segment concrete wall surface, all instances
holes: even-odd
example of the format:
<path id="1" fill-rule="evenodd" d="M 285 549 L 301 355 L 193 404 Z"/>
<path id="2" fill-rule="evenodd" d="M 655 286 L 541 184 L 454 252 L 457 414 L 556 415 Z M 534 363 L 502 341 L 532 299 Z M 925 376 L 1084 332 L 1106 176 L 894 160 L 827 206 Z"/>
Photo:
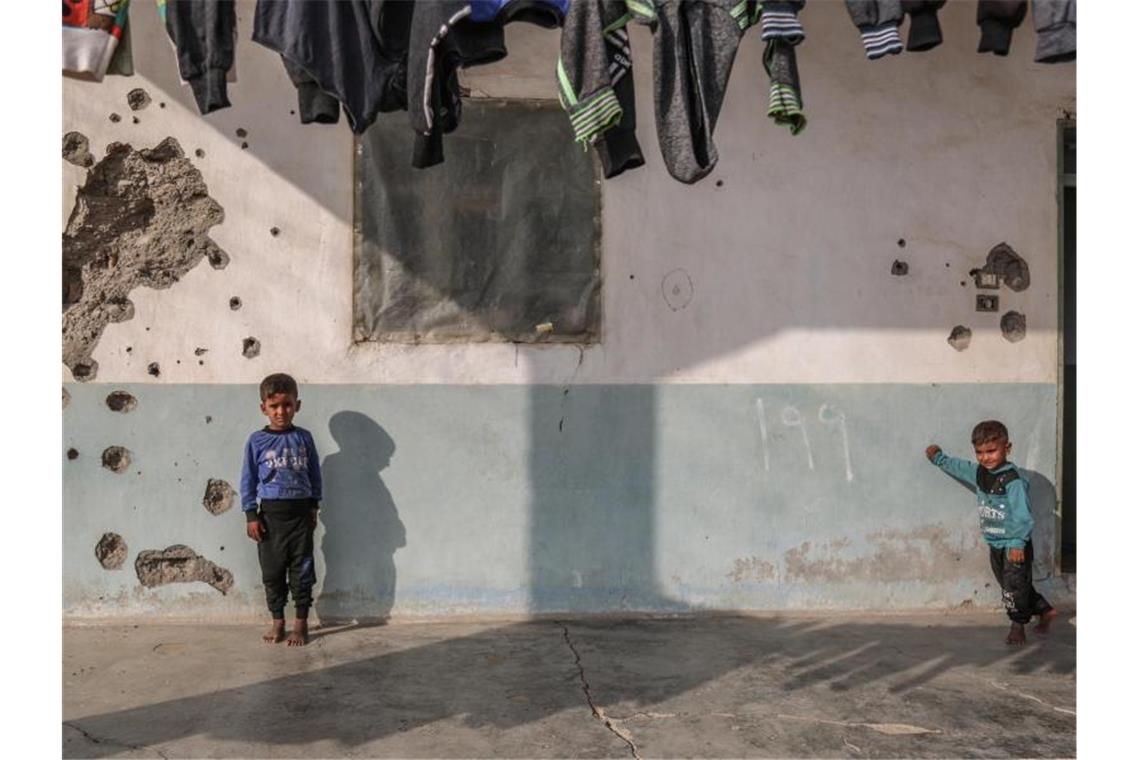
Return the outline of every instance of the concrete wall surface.
<path id="1" fill-rule="evenodd" d="M 314 433 L 328 485 L 315 543 L 321 618 L 642 610 L 945 607 L 994 605 L 998 601 L 968 493 L 925 462 L 921 449 L 931 441 L 966 457 L 973 423 L 994 416 L 1007 424 L 1033 496 L 1037 578 L 1049 590 L 1056 545 L 1058 298 L 1056 122 L 1075 111 L 1074 67 L 1034 64 L 1032 25 L 1018 29 L 1009 58 L 978 55 L 973 3 L 949 3 L 940 15 L 946 42 L 936 50 L 869 61 L 841 3 L 809 3 L 802 17 L 808 38 L 797 50 L 809 126 L 796 137 L 770 123 L 759 30 L 743 39 L 715 136 L 721 163 L 704 182 L 682 186 L 664 172 L 653 122 L 652 37 L 647 29 L 632 30 L 640 140 L 648 165 L 602 184 L 602 340 L 596 345 L 352 343 L 353 139 L 348 127 L 298 124 L 295 94 L 277 55 L 249 41 L 254 2 L 239 2 L 239 54 L 231 108 L 199 116 L 152 8 L 140 2 L 130 15 L 136 75 L 95 83 L 64 79 L 64 132 L 85 136 L 93 159 L 63 164 L 65 256 L 77 261 L 64 335 L 64 613 L 72 618 L 135 615 L 245 617 L 265 609 L 256 556 L 222 483 L 203 504 L 210 480 L 237 486 L 244 438 L 261 424 L 255 384 L 269 372 L 288 371 L 300 380 L 303 406 L 296 422 Z M 506 61 L 463 74 L 474 97 L 554 98 L 558 32 L 512 25 Z M 1001 242 L 1017 253 L 1030 273 L 1028 288 L 978 290 L 971 274 Z M 1024 335 L 1001 328 L 1007 311 L 1024 316 Z M 997 294 L 998 312 L 975 311 L 977 294 Z M 134 112 L 127 93 L 146 90 L 151 104 Z M 947 342 L 955 326 L 970 328 L 968 345 Z"/>

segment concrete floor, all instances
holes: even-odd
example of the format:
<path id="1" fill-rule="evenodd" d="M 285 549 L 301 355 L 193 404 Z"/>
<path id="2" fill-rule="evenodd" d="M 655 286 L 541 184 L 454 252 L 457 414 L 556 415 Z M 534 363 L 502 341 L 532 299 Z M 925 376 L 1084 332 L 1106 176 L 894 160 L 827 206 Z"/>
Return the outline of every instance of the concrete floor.
<path id="1" fill-rule="evenodd" d="M 412 624 L 323 630 L 308 648 L 294 649 L 260 643 L 261 627 L 161 625 L 64 628 L 63 757 L 1010 757 L 1075 757 L 1076 626 L 1072 615 L 1061 615 L 1051 635 L 1019 650 L 1004 646 L 1005 616 L 975 613 L 925 616 L 717 617 L 615 621 L 597 619 L 498 624 Z"/>

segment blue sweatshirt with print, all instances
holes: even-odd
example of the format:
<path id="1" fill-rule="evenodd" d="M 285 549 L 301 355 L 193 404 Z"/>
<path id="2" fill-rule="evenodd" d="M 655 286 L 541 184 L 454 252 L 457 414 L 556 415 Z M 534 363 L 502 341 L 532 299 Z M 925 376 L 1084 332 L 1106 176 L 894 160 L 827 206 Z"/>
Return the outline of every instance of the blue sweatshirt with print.
<path id="1" fill-rule="evenodd" d="M 258 508 L 258 501 L 267 499 L 278 500 L 311 499 L 315 502 L 322 498 L 322 483 L 318 453 L 311 435 L 307 430 L 295 426 L 278 432 L 267 427 L 252 433 L 246 443 L 240 484 L 242 509 L 250 520 Z"/>
<path id="2" fill-rule="evenodd" d="M 940 451 L 931 459 L 932 463 L 956 479 L 972 487 L 976 493 L 981 531 L 984 539 L 993 548 L 1024 548 L 1031 535 L 1034 524 L 1029 505 L 1028 484 L 1013 464 L 1008 462 L 992 471 L 982 467 L 978 463 L 951 457 Z"/>

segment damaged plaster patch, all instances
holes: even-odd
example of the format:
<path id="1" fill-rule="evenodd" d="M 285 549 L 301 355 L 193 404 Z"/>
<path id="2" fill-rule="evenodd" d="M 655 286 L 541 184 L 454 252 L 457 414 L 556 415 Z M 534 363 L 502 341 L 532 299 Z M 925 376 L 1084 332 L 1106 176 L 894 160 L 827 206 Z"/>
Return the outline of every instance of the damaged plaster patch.
<path id="1" fill-rule="evenodd" d="M 122 537 L 116 533 L 106 532 L 100 539 L 95 547 L 95 555 L 104 569 L 113 570 L 121 568 L 127 556 L 128 548 Z"/>
<path id="2" fill-rule="evenodd" d="M 783 582 L 804 582 L 808 583 L 861 581 L 884 582 L 922 580 L 937 577 L 952 577 L 959 572 L 962 557 L 976 551 L 978 539 L 959 538 L 956 542 L 952 541 L 950 531 L 939 525 L 928 525 L 906 531 L 890 529 L 866 535 L 871 551 L 853 552 L 851 539 L 842 537 L 815 546 L 809 541 L 785 551 Z"/>
<path id="3" fill-rule="evenodd" d="M 256 357 L 260 354 L 261 346 L 260 341 L 253 337 L 248 337 L 243 340 L 242 347 L 242 353 L 245 358 L 251 359 Z"/>
<path id="4" fill-rule="evenodd" d="M 956 351 L 963 351 L 969 346 L 972 335 L 972 331 L 968 328 L 961 325 L 956 325 L 952 330 L 947 339 L 948 344 L 953 347 Z"/>
<path id="5" fill-rule="evenodd" d="M 976 286 L 980 288 L 997 289 L 1003 283 L 1016 292 L 1025 290 L 1031 284 L 1028 263 L 1021 257 L 1006 243 L 1002 242 L 994 247 L 988 254 L 985 266 L 979 269 L 970 270 L 970 274 L 974 277 Z"/>
<path id="6" fill-rule="evenodd" d="M 147 92 L 141 88 L 136 88 L 127 93 L 127 102 L 132 111 L 139 111 L 145 109 L 151 102 L 151 98 Z"/>
<path id="7" fill-rule="evenodd" d="M 111 143 L 104 158 L 90 170 L 85 184 L 78 190 L 75 205 L 63 236 L 63 360 L 75 376 L 80 365 L 89 367 L 86 380 L 95 376 L 96 367 L 90 357 L 108 323 L 132 318 L 134 309 L 127 297 L 132 289 L 142 286 L 160 289 L 170 287 L 205 257 L 216 268 L 223 268 L 230 259 L 208 236 L 209 229 L 224 220 L 224 210 L 209 194 L 200 172 L 186 159 L 177 140 L 168 137 L 152 149 L 138 150 L 127 144 Z"/>
<path id="8" fill-rule="evenodd" d="M 235 492 L 231 485 L 226 481 L 218 479 L 209 479 L 203 499 L 203 506 L 213 515 L 218 515 L 232 508 Z"/>
<path id="9" fill-rule="evenodd" d="M 132 458 L 130 451 L 123 447 L 119 446 L 111 446 L 104 450 L 102 454 L 102 466 L 116 473 L 122 473 L 127 470 L 130 466 Z"/>
<path id="10" fill-rule="evenodd" d="M 1001 316 L 1000 325 L 1003 337 L 1010 342 L 1017 342 L 1023 339 L 1026 334 L 1026 319 L 1024 314 L 1016 311 L 1010 311 Z"/>
<path id="11" fill-rule="evenodd" d="M 141 584 L 145 587 L 150 588 L 171 583 L 204 582 L 225 595 L 233 585 L 233 577 L 232 573 L 199 555 L 190 547 L 183 545 L 173 545 L 161 551 L 155 550 L 145 550 L 140 552 L 135 561 L 135 570 Z"/>
<path id="12" fill-rule="evenodd" d="M 137 406 L 137 399 L 131 394 L 125 391 L 114 391 L 107 396 L 106 401 L 108 408 L 113 411 L 123 413 L 128 413 L 134 410 Z"/>
<path id="13" fill-rule="evenodd" d="M 91 167 L 95 162 L 94 156 L 89 151 L 89 142 L 87 136 L 75 131 L 66 133 L 63 138 L 62 155 L 63 159 L 75 165 L 83 167 Z"/>
<path id="14" fill-rule="evenodd" d="M 736 584 L 748 580 L 759 581 L 777 579 L 777 567 L 771 562 L 753 556 L 746 558 L 739 558 L 735 560 L 733 570 L 724 576 Z"/>

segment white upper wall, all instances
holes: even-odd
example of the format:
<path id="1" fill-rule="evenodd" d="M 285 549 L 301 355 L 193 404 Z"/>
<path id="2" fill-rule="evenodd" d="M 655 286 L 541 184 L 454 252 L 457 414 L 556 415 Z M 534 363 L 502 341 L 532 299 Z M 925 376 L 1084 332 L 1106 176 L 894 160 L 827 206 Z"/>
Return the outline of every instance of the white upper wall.
<path id="1" fill-rule="evenodd" d="M 254 383 L 270 371 L 289 371 L 306 383 L 706 382 L 711 383 L 1056 382 L 1057 351 L 1056 120 L 1075 109 L 1075 67 L 1034 64 L 1035 33 L 1029 21 L 1016 31 L 1009 58 L 978 55 L 973 3 L 951 2 L 941 13 L 945 44 L 932 51 L 867 61 L 857 32 L 840 3 L 813 0 L 802 16 L 809 38 L 797 49 L 809 127 L 795 138 L 765 117 L 768 86 L 758 28 L 743 40 L 715 136 L 721 163 L 695 187 L 678 184 L 663 170 L 653 123 L 652 38 L 645 28 L 633 31 L 639 136 L 648 165 L 604 184 L 603 341 L 580 352 L 573 346 L 351 344 L 353 139 L 344 119 L 334 127 L 298 123 L 294 91 L 276 54 L 250 41 L 253 1 L 239 2 L 238 81 L 229 87 L 233 107 L 202 118 L 178 78 L 174 55 L 151 5 L 132 8 L 135 77 L 108 77 L 100 84 L 64 79 L 64 131 L 82 131 L 98 160 L 112 141 L 147 148 L 172 135 L 201 170 L 211 194 L 226 210 L 211 236 L 232 258 L 221 272 L 204 262 L 168 290 L 137 289 L 134 320 L 108 326 L 94 354 L 101 382 Z M 476 96 L 554 97 L 558 33 L 516 24 L 508 29 L 508 59 L 464 77 Z M 1032 286 L 1019 294 L 1002 288 L 999 314 L 976 314 L 969 269 L 983 265 L 989 249 L 1005 240 L 1030 263 Z M 663 298 L 663 279 L 680 268 L 693 283 L 692 301 L 676 312 Z M 1004 340 L 997 325 L 1000 314 L 1012 308 L 1027 315 L 1028 336 L 1016 344 Z M 136 86 L 148 90 L 154 101 L 133 125 L 125 94 Z M 64 219 L 85 171 L 64 162 Z M 957 323 L 973 329 L 972 345 L 959 354 L 945 340 Z M 261 356 L 250 361 L 240 354 L 246 335 L 261 340 Z M 896 257 L 910 264 L 905 278 L 889 274 Z M 145 374 L 151 361 L 162 363 L 160 380 Z M 233 294 L 245 302 L 240 312 L 227 306 Z M 234 131 L 248 130 L 246 151 Z M 210 349 L 199 366 L 197 347 Z"/>

